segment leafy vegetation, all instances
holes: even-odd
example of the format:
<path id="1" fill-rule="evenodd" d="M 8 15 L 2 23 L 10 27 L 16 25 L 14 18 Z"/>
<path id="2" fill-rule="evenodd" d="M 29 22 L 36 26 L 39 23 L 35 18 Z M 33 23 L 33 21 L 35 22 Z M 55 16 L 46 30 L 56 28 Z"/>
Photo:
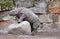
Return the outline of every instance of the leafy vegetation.
<path id="1" fill-rule="evenodd" d="M 37 5 L 36 4 L 41 0 L 34 0 L 32 4 L 33 7 Z"/>
<path id="2" fill-rule="evenodd" d="M 0 0 L 0 9 L 3 10 L 8 10 L 13 7 L 13 0 Z"/>

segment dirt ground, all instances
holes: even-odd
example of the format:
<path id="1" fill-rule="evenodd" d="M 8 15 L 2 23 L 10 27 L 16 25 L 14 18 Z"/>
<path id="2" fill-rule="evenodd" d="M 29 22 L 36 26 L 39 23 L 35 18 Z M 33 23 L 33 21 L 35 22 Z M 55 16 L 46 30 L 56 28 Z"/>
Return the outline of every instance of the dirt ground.
<path id="1" fill-rule="evenodd" d="M 60 37 L 56 36 L 35 36 L 23 35 L 17 35 L 5 34 L 0 34 L 0 39 L 60 39 Z"/>

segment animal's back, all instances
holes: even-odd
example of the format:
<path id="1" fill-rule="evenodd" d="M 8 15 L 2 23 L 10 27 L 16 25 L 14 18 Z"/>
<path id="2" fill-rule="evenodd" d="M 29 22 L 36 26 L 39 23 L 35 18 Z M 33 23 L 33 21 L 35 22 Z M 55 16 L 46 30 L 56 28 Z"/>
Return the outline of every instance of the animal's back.
<path id="1" fill-rule="evenodd" d="M 40 20 L 39 19 L 37 15 L 36 15 L 30 10 L 26 8 L 25 7 L 22 11 L 23 15 L 24 13 L 25 15 L 26 16 L 28 21 L 33 22 Z"/>

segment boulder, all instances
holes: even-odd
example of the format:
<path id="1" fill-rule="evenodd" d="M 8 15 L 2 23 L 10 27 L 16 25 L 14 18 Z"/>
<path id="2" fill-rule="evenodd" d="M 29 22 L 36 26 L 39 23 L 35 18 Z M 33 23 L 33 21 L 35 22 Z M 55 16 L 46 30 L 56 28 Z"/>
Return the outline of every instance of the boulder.
<path id="1" fill-rule="evenodd" d="M 45 1 L 42 1 L 38 2 L 38 3 L 35 7 L 29 8 L 35 13 L 47 14 L 46 13 L 46 9 L 47 5 Z"/>
<path id="2" fill-rule="evenodd" d="M 58 15 L 58 22 L 60 22 L 60 15 Z"/>
<path id="3" fill-rule="evenodd" d="M 49 32 L 53 32 L 60 31 L 60 30 L 57 25 L 58 24 L 48 23 L 44 23 L 43 26 L 43 28 L 39 31 L 42 32 L 40 31 L 44 32 L 46 32 L 44 31 L 51 33 Z"/>
<path id="4" fill-rule="evenodd" d="M 9 32 L 7 33 L 16 34 L 31 34 L 31 30 L 30 23 L 26 21 L 22 22 L 18 24 L 12 24 L 9 26 L 8 27 L 6 30 Z"/>
<path id="5" fill-rule="evenodd" d="M 59 14 L 51 14 L 50 16 L 53 21 L 54 22 L 58 22 L 58 18 L 59 20 L 58 15 Z"/>
<path id="6" fill-rule="evenodd" d="M 40 22 L 44 23 L 53 22 L 52 18 L 51 20 L 49 16 L 50 15 L 40 15 L 39 20 L 40 18 Z"/>
<path id="7" fill-rule="evenodd" d="M 60 22 L 55 22 L 57 23 L 44 23 L 43 26 L 43 30 L 52 30 L 57 29 L 55 30 L 60 30 Z"/>
<path id="8" fill-rule="evenodd" d="M 58 29 L 60 30 L 60 22 L 56 22 L 55 24 L 56 24 Z"/>
<path id="9" fill-rule="evenodd" d="M 15 19 L 15 17 L 7 15 L 8 16 L 6 16 L 1 19 L 5 21 Z"/>

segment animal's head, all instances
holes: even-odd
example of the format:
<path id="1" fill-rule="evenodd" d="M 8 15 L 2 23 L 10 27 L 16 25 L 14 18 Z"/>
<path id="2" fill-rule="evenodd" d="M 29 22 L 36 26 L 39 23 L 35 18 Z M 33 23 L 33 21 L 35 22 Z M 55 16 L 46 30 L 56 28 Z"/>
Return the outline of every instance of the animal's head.
<path id="1" fill-rule="evenodd" d="M 16 8 L 10 11 L 9 14 L 10 16 L 14 16 L 18 14 L 22 14 L 22 12 L 21 11 L 26 8 L 22 7 L 19 7 L 21 8 Z"/>
<path id="2" fill-rule="evenodd" d="M 14 16 L 18 13 L 18 9 L 14 9 L 10 11 L 9 14 L 10 16 Z"/>

